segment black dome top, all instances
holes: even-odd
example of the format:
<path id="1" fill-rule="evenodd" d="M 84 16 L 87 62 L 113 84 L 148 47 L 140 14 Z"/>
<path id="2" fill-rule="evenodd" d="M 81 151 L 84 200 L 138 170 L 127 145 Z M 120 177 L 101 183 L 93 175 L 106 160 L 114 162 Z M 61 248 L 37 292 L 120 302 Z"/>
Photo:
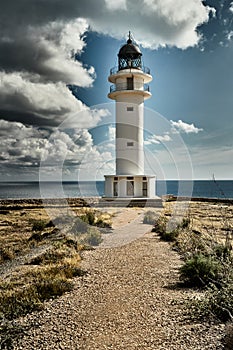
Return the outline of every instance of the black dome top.
<path id="1" fill-rule="evenodd" d="M 119 51 L 118 56 L 120 58 L 129 58 L 133 59 L 137 57 L 142 56 L 142 54 L 138 46 L 132 42 L 131 38 L 130 37 L 127 41 L 127 44 L 123 45 Z"/>
<path id="2" fill-rule="evenodd" d="M 132 41 L 131 37 L 131 33 L 129 31 L 129 38 L 127 41 L 127 43 L 122 46 L 119 51 L 118 56 L 118 70 L 129 69 L 133 68 L 136 69 L 141 69 L 142 67 L 142 62 L 141 58 L 142 54 L 138 46 Z"/>

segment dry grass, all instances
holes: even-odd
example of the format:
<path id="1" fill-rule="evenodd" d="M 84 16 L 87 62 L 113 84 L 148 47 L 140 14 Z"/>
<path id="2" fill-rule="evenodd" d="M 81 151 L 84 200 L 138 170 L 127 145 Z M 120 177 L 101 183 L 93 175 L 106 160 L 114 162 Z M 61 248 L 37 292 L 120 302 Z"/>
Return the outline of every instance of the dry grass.
<path id="1" fill-rule="evenodd" d="M 0 210 L 0 321 L 2 317 L 11 320 L 34 310 L 42 307 L 43 301 L 60 295 L 67 291 L 71 290 L 73 277 L 82 275 L 84 272 L 80 269 L 81 251 L 91 245 L 98 245 L 101 241 L 101 235 L 97 228 L 87 225 L 87 230 L 81 234 L 76 234 L 72 233 L 72 226 L 79 217 L 85 219 L 92 220 L 91 224 L 102 227 L 111 226 L 111 215 L 107 213 L 94 210 L 90 208 L 72 208 L 75 215 L 74 217 L 65 214 L 52 221 L 44 209 L 35 207 L 31 208 L 21 206 L 14 210 Z M 11 262 L 12 266 L 8 273 L 4 273 L 4 267 L 6 262 Z M 59 229 L 54 227 L 57 221 Z"/>

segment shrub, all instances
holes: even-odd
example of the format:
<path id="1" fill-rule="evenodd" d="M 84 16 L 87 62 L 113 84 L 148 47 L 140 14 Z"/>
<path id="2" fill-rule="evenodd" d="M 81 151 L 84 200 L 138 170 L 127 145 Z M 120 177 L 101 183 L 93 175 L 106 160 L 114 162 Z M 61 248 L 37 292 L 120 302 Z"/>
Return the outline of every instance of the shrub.
<path id="1" fill-rule="evenodd" d="M 37 293 L 38 293 L 39 299 L 41 301 L 47 300 L 53 297 L 59 296 L 72 289 L 73 285 L 66 277 L 60 276 L 56 276 L 56 277 L 52 279 L 51 279 L 49 275 L 48 277 L 42 280 L 43 281 L 38 281 L 35 285 Z"/>
<path id="2" fill-rule="evenodd" d="M 223 260 L 225 260 L 230 259 L 231 255 L 231 248 L 229 246 L 222 244 L 216 244 L 212 249 L 211 255 L 216 256 L 216 258 Z"/>
<path id="3" fill-rule="evenodd" d="M 95 228 L 90 228 L 87 233 L 83 240 L 84 245 L 85 244 L 88 244 L 92 246 L 98 246 L 103 240 L 101 236 L 101 233 Z"/>
<path id="4" fill-rule="evenodd" d="M 63 261 L 63 263 L 59 265 L 54 265 L 42 267 L 28 273 L 30 274 L 24 276 L 24 280 L 15 282 L 2 283 L 0 289 L 0 313 L 9 320 L 23 316 L 35 310 L 41 309 L 45 300 L 62 295 L 64 293 L 71 290 L 73 286 L 71 278 L 82 275 L 86 273 L 79 268 L 79 259 L 68 259 Z"/>
<path id="5" fill-rule="evenodd" d="M 232 283 L 228 283 L 222 284 L 222 288 L 218 288 L 215 284 L 211 283 L 207 288 L 203 296 L 195 299 L 191 301 L 190 306 L 191 316 L 196 315 L 193 317 L 201 319 L 204 318 L 208 319 L 212 318 L 216 318 L 222 322 L 233 321 L 232 313 L 233 315 L 233 298 L 232 300 L 233 287 Z"/>
<path id="6" fill-rule="evenodd" d="M 24 333 L 25 335 L 25 331 L 29 329 L 29 327 L 23 326 L 19 323 L 15 321 L 11 321 L 4 319 L 0 321 L 0 346 L 1 350 L 9 350 L 14 349 L 14 347 L 13 343 L 15 340 L 20 338 Z"/>
<path id="7" fill-rule="evenodd" d="M 84 221 L 80 218 L 76 218 L 71 230 L 72 233 L 78 235 L 83 234 L 81 233 L 86 233 L 88 229 L 88 223 Z"/>
<path id="8" fill-rule="evenodd" d="M 27 284 L 22 288 L 13 288 L 10 284 L 5 291 L 0 291 L 0 311 L 7 319 L 11 320 L 20 316 L 24 316 L 28 313 L 41 308 L 41 303 L 35 286 L 31 284 Z"/>
<path id="9" fill-rule="evenodd" d="M 47 224 L 47 222 L 43 220 L 32 220 L 32 231 L 41 231 L 45 229 Z"/>
<path id="10" fill-rule="evenodd" d="M 225 350 L 232 350 L 233 338 L 233 320 L 226 325 L 226 329 L 225 346 Z"/>
<path id="11" fill-rule="evenodd" d="M 14 253 L 11 248 L 3 247 L 4 248 L 0 248 L 0 263 L 4 262 L 5 261 L 14 259 L 15 256 Z"/>
<path id="12" fill-rule="evenodd" d="M 58 262 L 60 261 L 67 256 L 68 256 L 72 254 L 72 252 L 67 249 L 69 248 L 62 248 L 58 249 L 52 248 L 48 250 L 44 252 L 44 253 L 34 257 L 28 262 L 28 264 L 33 265 L 44 265 Z"/>
<path id="13" fill-rule="evenodd" d="M 217 281 L 221 268 L 221 264 L 217 260 L 210 256 L 206 256 L 202 254 L 198 253 L 199 254 L 194 255 L 183 264 L 180 269 L 180 278 L 187 284 L 191 286 L 203 287 L 213 281 Z"/>
<path id="14" fill-rule="evenodd" d="M 174 242 L 176 241 L 179 234 L 179 233 L 178 229 L 174 230 L 173 230 L 169 232 L 166 232 L 166 231 L 160 234 L 162 240 L 169 242 Z"/>
<path id="15" fill-rule="evenodd" d="M 233 297 L 232 299 L 233 291 L 233 284 L 231 283 L 224 283 L 221 288 L 216 287 L 213 283 L 208 290 L 207 299 L 207 303 L 206 303 L 209 310 L 219 319 L 224 322 L 230 320 L 233 314 Z"/>
<path id="16" fill-rule="evenodd" d="M 155 232 L 159 234 L 160 235 L 161 235 L 166 232 L 167 219 L 165 217 L 161 216 L 156 222 L 155 220 L 154 226 L 152 230 L 152 232 Z"/>
<path id="17" fill-rule="evenodd" d="M 181 229 L 188 228 L 190 224 L 191 221 L 189 217 L 184 217 L 182 221 L 179 225 L 179 226 Z"/>
<path id="18" fill-rule="evenodd" d="M 80 216 L 80 219 L 84 222 L 90 225 L 94 225 L 95 221 L 95 213 L 93 211 L 89 211 L 84 214 L 85 215 Z"/>
<path id="19" fill-rule="evenodd" d="M 144 216 L 143 223 L 146 224 L 155 224 L 157 216 L 156 213 L 155 213 L 152 211 L 147 211 Z"/>
<path id="20" fill-rule="evenodd" d="M 96 220 L 95 226 L 102 228 L 111 228 L 111 223 L 107 221 L 103 220 L 105 219 L 99 218 Z"/>

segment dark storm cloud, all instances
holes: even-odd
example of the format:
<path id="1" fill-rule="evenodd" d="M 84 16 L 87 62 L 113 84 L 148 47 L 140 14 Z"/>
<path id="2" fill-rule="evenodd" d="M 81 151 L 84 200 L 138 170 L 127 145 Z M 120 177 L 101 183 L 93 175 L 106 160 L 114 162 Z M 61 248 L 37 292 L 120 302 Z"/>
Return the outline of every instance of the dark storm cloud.
<path id="1" fill-rule="evenodd" d="M 7 121 L 9 121 L 16 122 L 14 121 L 20 122 L 26 125 L 45 126 L 56 127 L 60 122 L 60 120 L 52 119 L 53 118 L 48 119 L 41 116 L 40 115 L 31 113 L 26 111 L 22 112 L 20 112 L 16 110 L 8 110 L 0 109 L 0 119 Z"/>

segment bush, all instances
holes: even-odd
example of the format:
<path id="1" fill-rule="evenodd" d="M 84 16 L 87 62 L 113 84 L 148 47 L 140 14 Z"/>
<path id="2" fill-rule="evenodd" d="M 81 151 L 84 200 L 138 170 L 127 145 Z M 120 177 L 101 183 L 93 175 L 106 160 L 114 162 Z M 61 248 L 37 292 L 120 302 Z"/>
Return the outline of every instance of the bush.
<path id="1" fill-rule="evenodd" d="M 67 278 L 62 276 L 58 276 L 52 279 L 48 276 L 48 278 L 43 280 L 44 281 L 38 281 L 35 285 L 39 298 L 40 301 L 42 301 L 50 299 L 51 297 L 55 297 L 60 296 L 66 292 L 71 290 L 73 286 L 73 285 Z"/>
<path id="2" fill-rule="evenodd" d="M 81 233 L 86 233 L 88 229 L 88 223 L 82 220 L 82 218 L 76 218 L 71 230 L 72 233 L 78 235 L 83 234 Z"/>
<path id="3" fill-rule="evenodd" d="M 182 221 L 179 225 L 179 226 L 181 229 L 188 228 L 190 224 L 191 221 L 189 217 L 184 217 Z"/>
<path id="4" fill-rule="evenodd" d="M 4 248 L 0 248 L 0 263 L 4 262 L 5 261 L 14 259 L 15 255 L 11 248 L 3 247 Z"/>
<path id="5" fill-rule="evenodd" d="M 41 303 L 35 286 L 31 284 L 27 284 L 22 288 L 12 288 L 12 285 L 7 286 L 7 290 L 3 291 L 0 291 L 0 312 L 9 320 L 23 316 L 32 311 L 37 310 L 41 308 Z"/>
<path id="6" fill-rule="evenodd" d="M 89 211 L 84 214 L 85 215 L 80 216 L 80 219 L 84 222 L 90 225 L 94 225 L 95 221 L 95 213 L 93 211 Z"/>
<path id="7" fill-rule="evenodd" d="M 214 284 L 209 284 L 203 296 L 195 299 L 191 301 L 190 306 L 191 316 L 195 315 L 194 318 L 205 319 L 216 318 L 222 322 L 233 321 L 232 313 L 233 315 L 233 298 L 232 300 L 233 287 L 232 283 L 224 283 L 220 289 Z"/>
<path id="8" fill-rule="evenodd" d="M 226 325 L 226 329 L 225 346 L 225 350 L 232 350 L 233 338 L 233 320 Z"/>
<path id="9" fill-rule="evenodd" d="M 95 226 L 102 228 L 111 228 L 111 223 L 104 220 L 105 219 L 99 218 L 98 218 L 95 224 Z"/>
<path id="10" fill-rule="evenodd" d="M 154 225 L 156 221 L 157 216 L 156 213 L 155 213 L 152 211 L 147 211 L 144 216 L 143 223 L 145 224 L 149 224 Z"/>
<path id="11" fill-rule="evenodd" d="M 98 246 L 103 240 L 101 236 L 101 233 L 95 228 L 90 228 L 87 233 L 85 237 L 84 238 L 82 243 L 91 245 L 92 246 Z"/>
<path id="12" fill-rule="evenodd" d="M 9 350 L 14 349 L 14 347 L 13 343 L 15 340 L 20 338 L 29 328 L 30 327 L 23 326 L 19 324 L 21 323 L 14 321 L 10 321 L 5 319 L 1 320 L 0 318 L 0 349 L 3 350 Z"/>
<path id="13" fill-rule="evenodd" d="M 33 224 L 32 227 L 32 231 L 41 231 L 45 229 L 46 228 L 47 222 L 43 220 L 33 220 L 32 223 Z"/>
<path id="14" fill-rule="evenodd" d="M 177 230 L 172 230 L 174 231 L 166 232 L 166 231 L 160 234 L 161 239 L 168 242 L 174 242 L 176 241 L 179 234 L 179 231 Z"/>
<path id="15" fill-rule="evenodd" d="M 210 256 L 206 256 L 198 253 L 194 255 L 183 264 L 180 269 L 180 278 L 187 284 L 191 286 L 203 287 L 214 281 L 218 281 L 219 274 L 221 269 L 221 265 L 219 261 Z"/>
<path id="16" fill-rule="evenodd" d="M 160 217 L 154 224 L 154 226 L 152 230 L 152 232 L 155 232 L 159 234 L 160 235 L 164 234 L 166 231 L 167 219 L 164 217 Z"/>
<path id="17" fill-rule="evenodd" d="M 41 309 L 44 301 L 61 295 L 66 292 L 71 290 L 73 286 L 71 279 L 76 276 L 82 276 L 85 272 L 78 267 L 79 261 L 78 259 L 68 259 L 60 265 L 56 265 L 46 266 L 30 272 L 29 276 L 24 275 L 24 280 L 21 282 L 9 282 L 1 285 L 0 290 L 0 313 L 9 320 L 23 316 L 35 310 Z"/>
<path id="18" fill-rule="evenodd" d="M 223 244 L 216 244 L 212 249 L 211 255 L 215 256 L 217 259 L 224 260 L 224 261 L 230 259 L 231 255 L 231 248 Z"/>

